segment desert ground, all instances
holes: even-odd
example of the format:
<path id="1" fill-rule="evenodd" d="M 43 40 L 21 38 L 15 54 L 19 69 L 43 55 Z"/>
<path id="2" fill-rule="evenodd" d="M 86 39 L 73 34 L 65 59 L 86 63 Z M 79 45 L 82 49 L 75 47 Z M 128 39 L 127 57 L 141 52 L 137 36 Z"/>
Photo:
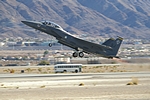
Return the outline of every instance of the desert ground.
<path id="1" fill-rule="evenodd" d="M 150 100 L 150 66 L 149 59 L 133 59 L 131 62 L 131 59 L 115 61 L 116 64 L 90 64 L 92 65 L 87 64 L 83 64 L 82 71 L 81 73 L 60 73 L 54 74 L 54 65 L 40 66 L 36 66 L 34 62 L 31 66 L 0 66 L 0 100 Z M 0 54 L 4 56 L 10 56 L 8 55 L 14 56 L 35 55 L 40 54 L 42 55 L 44 51 L 37 51 L 33 52 L 29 51 L 2 51 Z M 15 62 L 4 61 L 0 61 L 4 65 L 11 63 Z M 112 60 L 105 61 L 102 59 L 104 63 L 111 63 Z"/>
<path id="2" fill-rule="evenodd" d="M 83 65 L 82 72 L 83 73 L 67 73 L 55 74 L 53 70 L 53 66 L 35 66 L 5 67 L 1 67 L 0 70 L 1 75 L 0 76 L 0 96 L 1 100 L 150 100 L 150 64 L 146 63 L 147 64 L 130 64 L 108 65 L 92 65 L 94 66 Z M 24 73 L 21 73 L 21 70 L 24 70 Z"/>
<path id="3" fill-rule="evenodd" d="M 82 67 L 82 73 L 98 73 L 115 72 L 136 72 L 149 71 L 150 73 L 150 63 L 143 63 L 139 64 L 133 63 L 123 63 L 121 64 L 83 64 Z M 29 74 L 54 74 L 54 65 L 47 65 L 45 66 L 1 66 L 0 69 L 0 73 L 3 74 L 21 74 L 23 69 L 24 73 Z"/>

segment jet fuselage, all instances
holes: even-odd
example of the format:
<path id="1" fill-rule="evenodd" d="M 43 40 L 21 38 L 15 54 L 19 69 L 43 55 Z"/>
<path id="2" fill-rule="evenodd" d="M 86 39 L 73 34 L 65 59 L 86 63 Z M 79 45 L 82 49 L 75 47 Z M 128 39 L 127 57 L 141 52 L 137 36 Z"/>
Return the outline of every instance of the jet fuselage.
<path id="1" fill-rule="evenodd" d="M 81 57 L 82 57 L 84 56 L 83 52 L 87 53 L 91 53 L 94 54 L 108 58 L 112 58 L 117 56 L 116 55 L 123 39 L 120 37 L 119 36 L 116 40 L 110 39 L 105 42 L 101 45 L 94 43 L 86 41 L 82 39 L 80 39 L 72 35 L 68 32 L 63 29 L 62 27 L 55 23 L 50 21 L 44 21 L 40 22 L 32 21 L 21 21 L 25 24 L 37 30 L 39 30 L 55 37 L 58 41 L 58 42 L 62 44 L 70 47 L 76 50 L 77 51 L 79 51 L 79 53 L 73 53 L 73 56 L 76 57 L 79 55 Z"/>

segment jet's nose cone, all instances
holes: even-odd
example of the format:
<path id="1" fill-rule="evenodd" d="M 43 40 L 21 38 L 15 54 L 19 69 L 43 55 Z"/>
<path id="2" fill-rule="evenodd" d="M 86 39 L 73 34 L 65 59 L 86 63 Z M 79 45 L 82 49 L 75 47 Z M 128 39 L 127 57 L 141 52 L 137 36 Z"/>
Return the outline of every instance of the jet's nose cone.
<path id="1" fill-rule="evenodd" d="M 25 24 L 26 24 L 27 21 L 20 21 Z"/>
<path id="2" fill-rule="evenodd" d="M 23 23 L 29 26 L 33 26 L 31 25 L 35 23 L 31 21 L 20 21 Z"/>
<path id="3" fill-rule="evenodd" d="M 27 25 L 28 26 L 33 27 L 31 28 L 36 28 L 36 30 L 41 23 L 34 21 L 20 21 L 23 23 Z"/>

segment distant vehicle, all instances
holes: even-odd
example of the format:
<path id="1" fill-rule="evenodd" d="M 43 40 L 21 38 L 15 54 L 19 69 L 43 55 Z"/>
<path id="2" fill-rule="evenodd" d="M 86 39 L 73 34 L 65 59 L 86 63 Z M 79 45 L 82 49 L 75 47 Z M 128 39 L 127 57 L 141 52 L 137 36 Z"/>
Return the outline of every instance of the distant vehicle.
<path id="1" fill-rule="evenodd" d="M 7 66 L 19 66 L 16 64 L 6 64 L 8 65 L 4 65 Z"/>
<path id="2" fill-rule="evenodd" d="M 90 53 L 100 56 L 108 58 L 110 58 L 112 59 L 113 57 L 118 58 L 120 58 L 116 56 L 117 54 L 123 39 L 124 38 L 119 37 L 116 39 L 111 38 L 106 41 L 101 45 L 87 41 L 84 40 L 76 37 L 71 34 L 63 29 L 62 27 L 55 23 L 50 21 L 44 21 L 40 22 L 36 21 L 21 21 L 25 24 L 37 30 L 39 30 L 55 37 L 58 41 L 60 43 L 67 46 L 72 48 L 76 50 L 73 54 L 73 57 L 83 57 L 84 55 L 84 53 Z M 52 45 L 50 42 L 49 46 L 51 47 Z"/>
<path id="3" fill-rule="evenodd" d="M 58 72 L 62 73 L 69 72 L 73 72 L 77 73 L 82 71 L 82 64 L 58 64 L 54 66 L 54 69 L 55 73 L 59 73 Z"/>

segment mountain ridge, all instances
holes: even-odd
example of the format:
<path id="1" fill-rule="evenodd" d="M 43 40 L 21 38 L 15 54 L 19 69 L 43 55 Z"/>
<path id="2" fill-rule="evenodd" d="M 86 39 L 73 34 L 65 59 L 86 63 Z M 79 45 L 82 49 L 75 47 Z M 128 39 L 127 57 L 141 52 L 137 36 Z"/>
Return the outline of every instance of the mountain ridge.
<path id="1" fill-rule="evenodd" d="M 58 24 L 68 31 L 72 34 L 86 34 L 92 36 L 93 36 L 112 37 L 120 36 L 126 38 L 150 38 L 150 1 L 148 0 L 124 0 L 126 1 L 120 0 L 93 0 L 95 1 L 89 0 L 46 0 L 1 0 L 0 3 L 0 9 L 1 7 L 0 14 L 0 36 L 3 37 L 34 37 L 43 38 L 48 35 L 41 33 L 37 32 L 21 23 L 21 20 L 35 20 L 39 21 L 46 20 L 50 20 Z"/>

